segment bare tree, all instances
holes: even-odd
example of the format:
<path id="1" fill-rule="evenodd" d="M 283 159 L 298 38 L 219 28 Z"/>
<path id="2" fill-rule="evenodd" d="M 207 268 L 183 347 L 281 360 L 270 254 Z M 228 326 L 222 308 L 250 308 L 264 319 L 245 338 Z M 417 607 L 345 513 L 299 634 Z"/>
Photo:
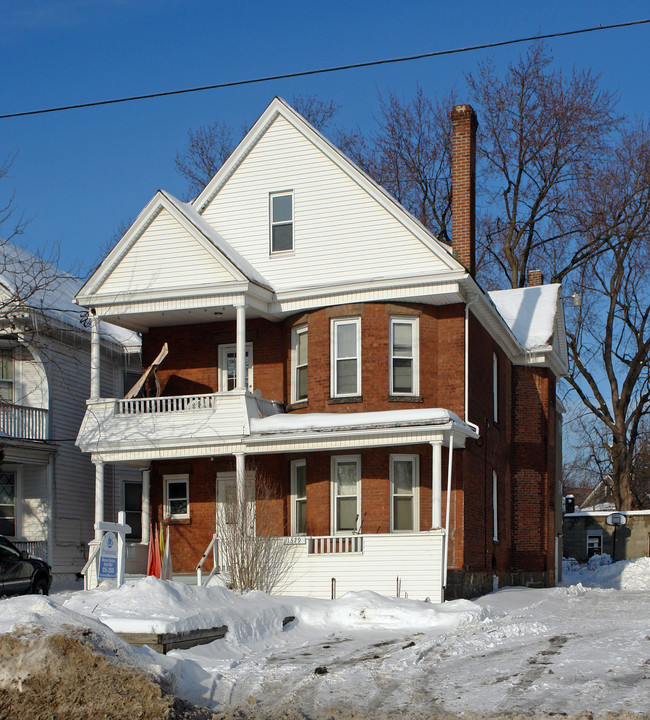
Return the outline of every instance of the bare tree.
<path id="1" fill-rule="evenodd" d="M 263 471 L 257 470 L 254 478 L 247 478 L 242 492 L 238 492 L 234 482 L 218 505 L 216 532 L 218 539 L 218 554 L 221 571 L 225 573 L 230 588 L 243 592 L 259 590 L 269 593 L 281 587 L 290 568 L 293 549 L 291 545 L 284 543 L 281 537 L 284 525 L 278 511 L 282 496 L 280 485 Z"/>
<path id="2" fill-rule="evenodd" d="M 584 180 L 575 199 L 581 221 L 584 245 L 601 248 L 599 254 L 590 258 L 582 268 L 580 281 L 584 298 L 568 330 L 568 349 L 573 368 L 569 382 L 584 404 L 604 426 L 612 490 L 617 509 L 634 509 L 640 502 L 634 491 L 634 466 L 644 420 L 650 412 L 650 129 L 641 123 L 635 128 L 621 132 L 619 141 L 613 150 Z"/>
<path id="3" fill-rule="evenodd" d="M 208 183 L 231 154 L 240 140 L 250 128 L 243 127 L 237 137 L 232 128 L 218 118 L 211 124 L 188 130 L 188 143 L 183 151 L 177 152 L 175 162 L 177 170 L 188 182 L 188 195 L 197 196 Z M 324 130 L 331 122 L 340 107 L 331 100 L 322 100 L 313 95 L 294 94 L 291 101 L 292 106 L 319 130 Z"/>
<path id="4" fill-rule="evenodd" d="M 28 222 L 23 212 L 19 212 L 15 205 L 15 193 L 11 192 L 5 200 L 0 200 L 0 231 L 0 235 L 5 241 L 9 241 L 16 236 L 22 234 Z M 6 156 L 4 162 L 0 163 L 0 181 L 9 177 L 10 170 L 16 157 L 16 154 Z"/>

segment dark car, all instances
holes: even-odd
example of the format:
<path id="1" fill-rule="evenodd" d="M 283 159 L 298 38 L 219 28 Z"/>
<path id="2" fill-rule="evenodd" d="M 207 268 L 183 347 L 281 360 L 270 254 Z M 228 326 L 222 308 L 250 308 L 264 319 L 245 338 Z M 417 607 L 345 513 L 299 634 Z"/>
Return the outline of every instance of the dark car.
<path id="1" fill-rule="evenodd" d="M 18 595 L 30 593 L 48 595 L 52 580 L 51 568 L 44 560 L 31 556 L 25 551 L 20 550 L 4 536 L 0 535 L 0 596 Z"/>

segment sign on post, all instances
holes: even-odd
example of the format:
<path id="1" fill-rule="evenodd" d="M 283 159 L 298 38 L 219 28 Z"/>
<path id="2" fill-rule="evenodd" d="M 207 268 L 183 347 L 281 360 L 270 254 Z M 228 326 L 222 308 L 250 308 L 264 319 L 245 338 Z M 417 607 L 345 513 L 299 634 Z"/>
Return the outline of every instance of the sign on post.
<path id="1" fill-rule="evenodd" d="M 99 557 L 99 579 L 115 579 L 117 576 L 118 548 L 117 538 L 113 532 L 106 532 L 102 538 Z"/>
<path id="2" fill-rule="evenodd" d="M 106 522 L 96 522 L 94 528 L 105 533 L 102 539 L 99 558 L 99 566 L 98 579 L 115 578 L 118 588 L 124 581 L 125 551 L 125 535 L 131 532 L 131 527 L 126 524 L 126 513 L 122 510 L 118 515 L 118 523 Z M 102 563 L 106 573 L 113 573 L 104 575 L 102 573 Z"/>

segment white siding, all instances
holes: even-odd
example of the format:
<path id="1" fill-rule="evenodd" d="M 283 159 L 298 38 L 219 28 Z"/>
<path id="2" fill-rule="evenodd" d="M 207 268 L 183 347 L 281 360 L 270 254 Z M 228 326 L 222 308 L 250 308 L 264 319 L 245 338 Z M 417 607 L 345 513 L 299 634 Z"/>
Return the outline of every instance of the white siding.
<path id="1" fill-rule="evenodd" d="M 129 250 L 101 288 L 102 293 L 115 293 L 128 289 L 132 291 L 153 291 L 163 289 L 170 290 L 232 282 L 234 278 L 194 237 L 173 218 L 167 210 L 163 209 Z"/>
<path id="2" fill-rule="evenodd" d="M 282 117 L 278 117 L 203 213 L 203 217 L 278 290 L 317 284 L 435 273 L 448 269 L 432 252 L 362 188 Z M 269 256 L 269 193 L 291 189 L 294 194 L 294 253 Z"/>
<path id="3" fill-rule="evenodd" d="M 22 465 L 20 476 L 21 485 L 20 492 L 21 500 L 19 536 L 29 541 L 46 541 L 48 537 L 48 526 L 49 504 L 47 497 L 47 465 Z"/>
<path id="4" fill-rule="evenodd" d="M 15 374 L 14 385 L 14 403 L 27 407 L 47 409 L 48 405 L 48 382 L 41 362 L 35 358 L 27 348 L 21 347 L 16 349 L 14 365 Z"/>

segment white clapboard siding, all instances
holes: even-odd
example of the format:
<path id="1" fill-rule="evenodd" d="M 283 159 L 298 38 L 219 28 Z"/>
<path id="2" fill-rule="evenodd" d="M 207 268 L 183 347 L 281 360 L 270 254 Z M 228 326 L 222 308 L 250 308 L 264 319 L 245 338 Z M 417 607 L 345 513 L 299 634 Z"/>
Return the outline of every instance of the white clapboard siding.
<path id="1" fill-rule="evenodd" d="M 333 578 L 335 582 L 337 598 L 349 591 L 371 590 L 389 596 L 396 597 L 399 586 L 400 596 L 423 600 L 428 597 L 431 602 L 442 602 L 442 582 L 444 537 L 442 532 L 434 531 L 406 535 L 374 534 L 363 535 L 363 553 L 308 554 L 308 543 L 292 546 L 288 572 L 279 591 L 283 594 L 327 598 L 331 597 Z"/>
<path id="2" fill-rule="evenodd" d="M 20 481 L 20 493 L 22 500 L 20 511 L 18 534 L 21 538 L 31 541 L 48 541 L 48 518 L 49 512 L 47 466 L 25 464 L 21 466 Z"/>
<path id="3" fill-rule="evenodd" d="M 26 347 L 20 347 L 15 350 L 14 377 L 14 403 L 26 407 L 48 409 L 48 381 L 42 364 Z"/>
<path id="4" fill-rule="evenodd" d="M 211 287 L 216 284 L 233 282 L 233 276 L 183 227 L 163 208 L 130 249 L 106 280 L 101 289 L 103 293 L 121 292 L 127 289 L 131 291 L 148 291 L 182 289 L 199 286 Z"/>
<path id="5" fill-rule="evenodd" d="M 229 179 L 203 213 L 203 217 L 279 291 L 307 285 L 374 279 L 399 275 L 416 275 L 443 272 L 449 268 L 400 222 L 303 135 L 279 116 Z M 295 252 L 269 257 L 269 193 L 290 190 L 294 192 L 294 236 Z"/>

